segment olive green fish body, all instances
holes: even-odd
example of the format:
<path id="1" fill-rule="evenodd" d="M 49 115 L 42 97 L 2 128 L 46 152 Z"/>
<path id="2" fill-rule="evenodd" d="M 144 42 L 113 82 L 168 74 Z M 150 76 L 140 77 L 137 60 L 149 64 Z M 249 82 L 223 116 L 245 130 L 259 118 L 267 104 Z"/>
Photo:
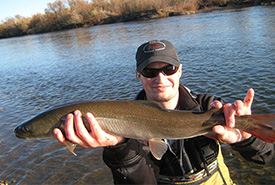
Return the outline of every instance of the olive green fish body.
<path id="1" fill-rule="evenodd" d="M 224 121 L 222 114 L 218 114 L 220 119 L 212 121 L 211 118 L 214 112 L 210 111 L 205 113 L 185 111 L 169 111 L 161 108 L 158 103 L 147 101 L 104 101 L 100 102 L 86 102 L 60 106 L 49 110 L 40 114 L 16 128 L 15 132 L 18 137 L 28 139 L 39 139 L 52 137 L 54 128 L 62 128 L 65 120 L 68 113 L 71 113 L 75 110 L 80 110 L 84 116 L 88 112 L 93 113 L 100 125 L 104 130 L 114 134 L 129 138 L 142 139 L 160 138 L 171 139 L 187 138 L 205 134 L 216 124 L 222 124 Z M 89 129 L 89 124 L 85 122 L 86 127 Z"/>
<path id="2" fill-rule="evenodd" d="M 177 139 L 190 138 L 210 133 L 214 125 L 221 124 L 225 124 L 223 112 L 221 110 L 215 109 L 205 112 L 178 111 L 164 110 L 158 103 L 149 101 L 102 101 L 98 102 L 80 102 L 64 105 L 50 109 L 40 114 L 20 125 L 15 129 L 15 133 L 18 138 L 27 139 L 40 139 L 53 137 L 53 128 L 59 128 L 64 132 L 63 126 L 68 114 L 78 110 L 85 116 L 86 112 L 91 112 L 95 117 L 103 130 L 126 138 L 143 139 L 151 141 L 152 145 L 155 143 L 161 143 L 161 139 Z M 263 140 L 274 143 L 275 141 L 275 124 L 274 122 L 275 114 L 269 115 L 253 115 L 236 117 L 236 128 L 238 128 L 253 134 Z M 166 145 L 159 154 L 153 155 L 157 158 L 160 158 L 167 147 Z M 90 131 L 89 123 L 84 118 L 84 123 L 87 129 Z M 151 148 L 156 154 L 159 148 L 157 147 L 157 149 Z M 73 153 L 74 148 L 71 149 Z"/>

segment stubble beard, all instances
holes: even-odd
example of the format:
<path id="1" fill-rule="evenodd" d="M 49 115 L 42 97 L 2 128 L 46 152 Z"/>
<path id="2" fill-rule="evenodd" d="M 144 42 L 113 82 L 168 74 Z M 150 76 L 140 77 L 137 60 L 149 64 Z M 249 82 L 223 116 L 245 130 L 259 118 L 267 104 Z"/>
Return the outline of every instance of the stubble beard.
<path id="1" fill-rule="evenodd" d="M 176 94 L 175 92 L 168 94 L 164 92 L 160 92 L 162 93 L 154 94 L 152 98 L 154 101 L 161 102 L 167 102 L 173 99 L 176 95 Z"/>

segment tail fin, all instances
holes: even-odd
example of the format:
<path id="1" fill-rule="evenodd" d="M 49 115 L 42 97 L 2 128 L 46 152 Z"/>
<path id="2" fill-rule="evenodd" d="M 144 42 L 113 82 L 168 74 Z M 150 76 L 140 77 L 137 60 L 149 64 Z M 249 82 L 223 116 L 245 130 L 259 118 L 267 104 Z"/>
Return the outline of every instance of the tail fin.
<path id="1" fill-rule="evenodd" d="M 275 143 L 275 114 L 269 114 L 267 115 L 251 115 L 236 117 L 236 126 L 245 131 L 250 133 L 260 139 L 267 142 L 274 143 Z"/>

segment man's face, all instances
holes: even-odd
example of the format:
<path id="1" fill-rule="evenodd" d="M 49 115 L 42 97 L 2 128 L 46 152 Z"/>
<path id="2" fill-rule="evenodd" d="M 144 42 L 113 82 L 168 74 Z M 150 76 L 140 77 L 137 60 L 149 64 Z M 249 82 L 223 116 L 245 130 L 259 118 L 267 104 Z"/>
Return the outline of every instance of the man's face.
<path id="1" fill-rule="evenodd" d="M 177 98 L 179 85 L 179 80 L 181 76 L 182 70 L 181 72 L 182 65 L 180 64 L 178 71 L 174 74 L 169 76 L 165 75 L 161 72 L 159 73 L 157 77 L 153 78 L 147 78 L 142 75 L 136 71 L 136 74 L 139 81 L 142 82 L 145 91 L 147 96 L 148 101 L 149 100 L 161 102 L 165 102 L 170 100 L 174 98 Z M 150 68 L 159 69 L 169 65 L 169 64 L 161 62 L 156 62 L 148 65 L 146 68 Z"/>

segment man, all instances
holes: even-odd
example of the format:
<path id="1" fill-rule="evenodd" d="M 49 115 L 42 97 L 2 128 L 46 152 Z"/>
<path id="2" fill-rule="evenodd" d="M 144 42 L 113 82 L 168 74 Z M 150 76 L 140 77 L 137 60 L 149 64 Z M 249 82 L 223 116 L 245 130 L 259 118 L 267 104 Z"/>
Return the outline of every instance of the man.
<path id="1" fill-rule="evenodd" d="M 204 111 L 214 108 L 223 108 L 226 121 L 226 126 L 215 126 L 213 130 L 215 134 L 206 136 L 201 136 L 189 139 L 175 140 L 165 140 L 169 146 L 169 148 L 160 160 L 155 159 L 150 152 L 147 141 L 124 138 L 107 133 L 101 129 L 96 120 L 90 112 L 86 114 L 91 127 L 90 133 L 86 130 L 83 124 L 80 111 L 76 111 L 72 114 L 68 115 L 65 126 L 65 133 L 67 139 L 86 148 L 93 147 L 104 147 L 103 159 L 107 165 L 111 168 L 113 175 L 115 184 L 208 184 L 232 184 L 227 167 L 224 163 L 222 158 L 220 146 L 216 140 L 223 142 L 232 144 L 232 148 L 238 151 L 248 160 L 263 164 L 272 159 L 274 151 L 273 144 L 267 143 L 258 139 L 243 131 L 234 128 L 234 115 L 244 115 L 251 114 L 251 106 L 254 95 L 253 89 L 249 89 L 243 103 L 239 100 L 235 101 L 234 105 L 228 104 L 222 105 L 221 100 L 213 96 L 207 95 L 197 95 L 193 93 L 187 88 L 180 84 L 180 79 L 182 72 L 182 66 L 174 46 L 169 42 L 165 40 L 160 41 L 154 40 L 143 44 L 139 47 L 136 54 L 137 66 L 136 74 L 137 78 L 143 85 L 144 89 L 137 96 L 136 100 L 151 100 L 159 102 L 163 108 L 174 110 L 189 110 Z M 55 129 L 54 133 L 57 139 L 63 144 L 65 144 L 65 137 L 59 129 Z"/>

